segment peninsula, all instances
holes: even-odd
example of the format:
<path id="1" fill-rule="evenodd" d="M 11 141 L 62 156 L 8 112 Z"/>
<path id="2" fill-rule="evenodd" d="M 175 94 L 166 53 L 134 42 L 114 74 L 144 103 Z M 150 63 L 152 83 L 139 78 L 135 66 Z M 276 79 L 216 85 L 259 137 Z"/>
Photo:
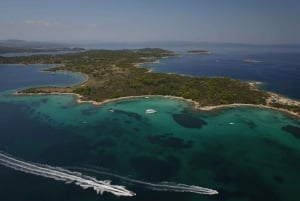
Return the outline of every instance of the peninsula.
<path id="1" fill-rule="evenodd" d="M 78 72 L 88 75 L 88 80 L 84 83 L 77 86 L 58 88 L 60 87 L 40 87 L 27 89 L 19 92 L 29 94 L 44 93 L 75 93 L 80 97 L 80 101 L 92 101 L 96 103 L 106 102 L 115 99 L 127 97 L 134 97 L 156 95 L 171 97 L 180 97 L 192 101 L 200 109 L 212 109 L 232 105 L 250 105 L 273 108 L 288 112 L 295 115 L 300 116 L 300 103 L 269 92 L 258 90 L 253 83 L 249 83 L 229 78 L 221 77 L 214 78 L 202 77 L 194 77 L 171 74 L 149 72 L 147 68 L 141 68 L 136 66 L 137 63 L 152 62 L 160 58 L 175 56 L 174 53 L 166 50 L 146 48 L 135 50 L 92 50 L 78 53 L 57 55 L 36 55 L 25 57 L 0 57 L 0 64 L 56 64 L 56 67 L 49 69 L 49 71 L 67 71 Z"/>

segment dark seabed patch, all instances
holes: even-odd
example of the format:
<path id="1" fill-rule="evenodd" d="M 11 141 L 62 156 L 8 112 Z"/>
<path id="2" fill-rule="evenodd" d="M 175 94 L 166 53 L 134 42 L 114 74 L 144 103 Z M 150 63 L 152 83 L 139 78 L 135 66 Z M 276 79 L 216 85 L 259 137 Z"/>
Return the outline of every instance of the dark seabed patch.
<path id="1" fill-rule="evenodd" d="M 142 116 L 136 113 L 132 112 L 130 112 L 122 110 L 115 109 L 114 112 L 114 113 L 119 114 L 127 115 L 129 117 L 136 119 L 138 121 L 142 120 Z"/>
<path id="2" fill-rule="evenodd" d="M 132 121 L 128 120 L 125 120 L 124 123 L 128 124 L 132 124 Z"/>
<path id="3" fill-rule="evenodd" d="M 204 120 L 203 120 L 199 118 L 186 114 L 173 114 L 172 116 L 175 121 L 180 125 L 186 128 L 203 128 L 201 127 L 207 124 Z"/>
<path id="4" fill-rule="evenodd" d="M 115 100 L 114 105 L 121 105 L 130 104 L 139 103 L 140 101 L 140 99 L 122 99 L 124 100 L 116 101 Z"/>
<path id="5" fill-rule="evenodd" d="M 279 150 L 286 156 L 290 155 L 294 155 L 298 153 L 295 149 L 285 146 L 284 144 L 275 140 L 267 139 L 268 138 L 264 138 L 263 137 L 262 142 L 264 145 L 264 146 L 268 146 L 274 148 L 275 150 Z"/>
<path id="6" fill-rule="evenodd" d="M 117 122 L 108 119 L 105 121 L 99 120 L 101 121 L 97 122 L 97 125 L 90 126 L 89 129 L 93 132 L 97 133 L 97 136 L 109 134 L 110 137 L 119 137 L 126 133 L 126 130 L 121 128 Z"/>
<path id="7" fill-rule="evenodd" d="M 190 159 L 188 162 L 189 166 L 193 169 L 191 170 L 204 169 L 209 169 L 207 170 L 213 169 L 222 165 L 226 160 L 222 155 L 217 153 L 218 152 L 203 151 L 205 152 L 196 152 L 192 154 Z"/>
<path id="8" fill-rule="evenodd" d="M 300 139 L 300 128 L 295 126 L 289 125 L 282 127 L 282 131 L 283 130 L 291 134 L 298 139 Z"/>
<path id="9" fill-rule="evenodd" d="M 164 160 L 152 157 L 146 156 L 139 156 L 130 159 L 130 163 L 133 168 L 137 172 L 144 178 L 148 179 L 149 181 L 154 180 L 159 181 L 163 181 L 168 180 L 173 177 L 176 177 L 180 168 L 181 164 L 180 160 L 177 158 L 173 156 L 167 156 Z"/>
<path id="10" fill-rule="evenodd" d="M 48 98 L 45 98 L 41 99 L 41 102 L 44 104 L 48 103 L 49 98 L 48 100 Z"/>
<path id="11" fill-rule="evenodd" d="M 81 114 L 88 116 L 95 114 L 96 114 L 100 111 L 95 108 L 88 108 L 90 109 L 85 109 L 81 111 Z"/>
<path id="12" fill-rule="evenodd" d="M 41 105 L 42 104 L 46 104 L 48 102 L 48 98 L 43 98 L 40 100 L 36 101 L 32 101 L 30 104 L 30 106 L 37 107 Z"/>
<path id="13" fill-rule="evenodd" d="M 255 129 L 257 126 L 255 122 L 251 120 L 244 120 L 246 121 L 241 121 L 244 123 L 249 126 L 250 129 Z"/>
<path id="14" fill-rule="evenodd" d="M 273 175 L 273 178 L 276 182 L 281 183 L 285 182 L 284 181 L 284 178 L 280 176 L 275 175 L 274 177 Z"/>
<path id="15" fill-rule="evenodd" d="M 134 128 L 133 130 L 136 132 L 140 132 L 140 129 L 135 127 Z"/>
<path id="16" fill-rule="evenodd" d="M 170 133 L 164 133 L 166 134 L 156 135 L 152 135 L 147 137 L 148 141 L 152 144 L 157 144 L 161 146 L 175 148 L 188 148 L 192 147 L 193 143 L 193 141 L 184 141 L 183 139 L 172 136 L 172 134 Z"/>
<path id="17" fill-rule="evenodd" d="M 102 147 L 112 147 L 116 145 L 116 142 L 110 138 L 108 137 L 105 138 L 98 141 L 97 146 Z"/>

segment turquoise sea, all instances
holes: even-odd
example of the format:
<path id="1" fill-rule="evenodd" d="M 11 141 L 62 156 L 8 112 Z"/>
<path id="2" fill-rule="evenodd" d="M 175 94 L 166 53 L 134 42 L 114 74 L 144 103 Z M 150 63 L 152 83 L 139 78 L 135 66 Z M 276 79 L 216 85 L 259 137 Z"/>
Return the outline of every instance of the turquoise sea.
<path id="1" fill-rule="evenodd" d="M 184 201 L 201 200 L 205 201 L 222 200 L 250 200 L 295 201 L 299 199 L 298 191 L 300 184 L 300 120 L 285 113 L 252 107 L 232 107 L 211 112 L 195 111 L 190 103 L 180 100 L 155 97 L 129 99 L 113 102 L 100 106 L 95 106 L 89 103 L 78 104 L 74 95 L 53 95 L 19 96 L 11 95 L 17 90 L 31 86 L 52 85 L 64 86 L 79 83 L 86 79 L 81 75 L 72 73 L 54 73 L 39 72 L 50 66 L 34 65 L 30 66 L 12 65 L 0 65 L 0 162 L 0 201 L 37 200 L 51 201 L 78 200 L 92 201 L 99 200 L 139 200 L 143 201 L 164 200 L 177 200 Z M 56 171 L 76 171 L 87 176 L 82 179 L 111 180 L 113 185 L 121 185 L 137 194 L 132 197 L 116 196 L 108 192 L 97 194 L 92 188 L 84 189 L 74 183 L 68 184 L 48 177 L 52 170 L 49 166 L 64 168 Z M 179 184 L 184 184 L 190 189 L 196 186 L 217 190 L 219 195 L 206 195 L 189 192 L 175 192 L 173 187 Z M 15 170 L 17 166 L 29 162 L 45 168 L 40 176 Z M 3 163 L 6 156 L 13 157 L 17 162 L 9 167 Z M 156 114 L 145 114 L 145 110 L 151 108 L 157 110 Z M 163 184 L 164 188 L 154 187 Z"/>

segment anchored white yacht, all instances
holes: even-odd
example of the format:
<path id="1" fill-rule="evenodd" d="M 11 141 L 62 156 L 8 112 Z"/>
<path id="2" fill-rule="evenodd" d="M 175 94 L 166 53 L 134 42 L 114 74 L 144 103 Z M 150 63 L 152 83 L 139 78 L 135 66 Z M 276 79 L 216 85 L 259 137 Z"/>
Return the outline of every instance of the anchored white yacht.
<path id="1" fill-rule="evenodd" d="M 152 114 L 157 113 L 157 111 L 153 109 L 146 109 L 145 113 L 148 114 Z"/>

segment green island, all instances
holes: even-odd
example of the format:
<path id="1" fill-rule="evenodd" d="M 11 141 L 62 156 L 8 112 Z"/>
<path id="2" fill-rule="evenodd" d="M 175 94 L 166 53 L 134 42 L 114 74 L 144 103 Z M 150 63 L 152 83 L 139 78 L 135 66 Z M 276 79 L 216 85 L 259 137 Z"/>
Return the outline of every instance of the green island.
<path id="1" fill-rule="evenodd" d="M 210 54 L 210 51 L 206 50 L 191 50 L 186 52 L 190 53 L 188 54 Z"/>
<path id="2" fill-rule="evenodd" d="M 172 74 L 160 73 L 155 73 L 146 68 L 137 67 L 139 63 L 152 62 L 160 58 L 176 56 L 173 52 L 156 48 L 145 48 L 136 50 L 92 50 L 78 53 L 55 55 L 36 55 L 24 57 L 0 57 L 0 64 L 26 64 L 41 64 L 54 64 L 57 66 L 48 70 L 51 71 L 64 71 L 79 72 L 88 76 L 87 82 L 79 85 L 70 87 L 43 87 L 31 88 L 18 92 L 22 94 L 51 93 L 72 93 L 80 95 L 80 101 L 93 101 L 98 103 L 102 103 L 113 99 L 136 96 L 148 96 L 155 95 L 173 97 L 178 97 L 192 101 L 198 109 L 208 110 L 231 105 L 248 105 L 264 107 L 285 111 L 300 117 L 300 103 L 296 101 L 268 92 L 256 89 L 256 82 L 246 82 L 224 77 L 195 77 Z"/>

